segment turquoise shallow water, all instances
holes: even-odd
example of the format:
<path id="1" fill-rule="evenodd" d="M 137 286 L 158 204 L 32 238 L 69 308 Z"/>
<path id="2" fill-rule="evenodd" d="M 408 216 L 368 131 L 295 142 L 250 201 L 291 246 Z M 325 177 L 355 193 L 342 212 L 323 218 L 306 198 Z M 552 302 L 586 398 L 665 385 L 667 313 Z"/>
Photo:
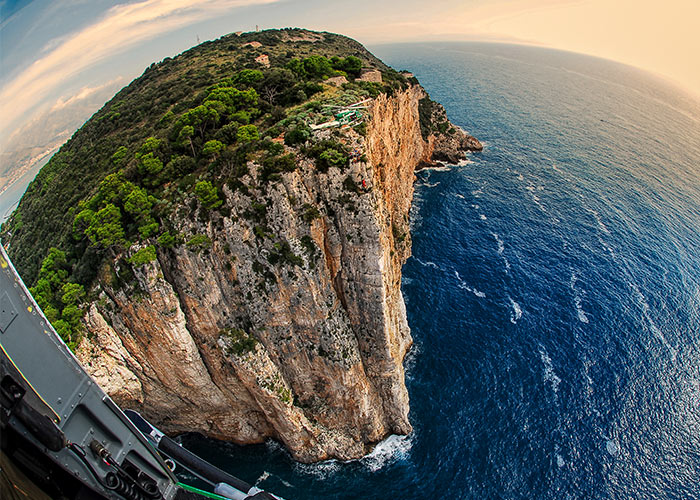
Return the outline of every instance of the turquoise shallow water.
<path id="1" fill-rule="evenodd" d="M 700 499 L 700 138 L 700 104 L 638 70 L 597 59 L 542 49 L 486 43 L 377 46 L 373 52 L 395 68 L 412 70 L 435 99 L 444 104 L 452 120 L 482 140 L 486 149 L 460 168 L 419 172 L 412 216 L 414 255 L 405 265 L 403 289 L 416 346 L 407 361 L 413 435 L 384 442 L 369 458 L 345 464 L 332 461 L 310 466 L 295 464 L 276 443 L 243 448 L 186 435 L 182 443 L 229 471 L 290 499 L 325 498 L 624 499 Z"/>

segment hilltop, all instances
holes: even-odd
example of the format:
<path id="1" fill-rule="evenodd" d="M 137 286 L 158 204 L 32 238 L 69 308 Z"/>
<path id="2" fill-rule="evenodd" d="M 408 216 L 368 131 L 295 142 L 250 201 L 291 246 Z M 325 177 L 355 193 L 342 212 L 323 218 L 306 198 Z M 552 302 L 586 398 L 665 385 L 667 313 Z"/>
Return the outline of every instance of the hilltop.
<path id="1" fill-rule="evenodd" d="M 455 163 L 467 149 L 480 150 L 480 143 L 451 125 L 441 105 L 432 102 L 414 77 L 390 69 L 355 41 L 336 34 L 287 29 L 225 36 L 154 64 L 115 96 L 70 139 L 39 173 L 2 231 L 10 255 L 49 320 L 99 382 L 122 404 L 140 410 L 171 433 L 192 430 L 239 442 L 256 442 L 268 437 L 280 438 L 300 460 L 356 457 L 387 434 L 410 432 L 402 362 L 411 342 L 400 290 L 401 267 L 410 254 L 408 219 L 415 169 L 438 160 Z"/>

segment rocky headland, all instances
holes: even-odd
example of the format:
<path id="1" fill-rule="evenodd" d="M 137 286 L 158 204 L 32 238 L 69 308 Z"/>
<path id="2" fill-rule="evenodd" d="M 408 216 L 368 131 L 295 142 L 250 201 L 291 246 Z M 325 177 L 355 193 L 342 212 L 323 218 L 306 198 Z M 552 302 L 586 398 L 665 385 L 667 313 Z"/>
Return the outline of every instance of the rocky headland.
<path id="1" fill-rule="evenodd" d="M 440 162 L 455 164 L 468 152 L 482 149 L 478 141 L 450 123 L 442 106 L 432 101 L 416 80 L 389 69 L 350 38 L 298 29 L 226 36 L 154 66 L 112 100 L 65 145 L 33 183 L 12 220 L 3 229 L 10 253 L 55 327 L 75 349 L 76 355 L 97 381 L 121 406 L 138 410 L 167 433 L 194 432 L 239 443 L 256 443 L 272 437 L 284 443 L 296 460 L 308 462 L 329 458 L 356 459 L 387 435 L 411 432 L 403 361 L 412 341 L 400 288 L 402 267 L 411 252 L 409 217 L 416 169 Z M 99 167 L 75 197 L 56 194 L 62 183 L 78 182 L 79 170 Z M 52 230 L 32 217 L 60 202 Z M 149 108 L 132 102 L 152 87 L 160 100 Z M 173 99 L 165 89 L 186 86 L 188 99 Z M 47 241 L 29 240 L 54 231 Z M 361 80 L 368 71 L 374 71 L 373 81 Z"/>

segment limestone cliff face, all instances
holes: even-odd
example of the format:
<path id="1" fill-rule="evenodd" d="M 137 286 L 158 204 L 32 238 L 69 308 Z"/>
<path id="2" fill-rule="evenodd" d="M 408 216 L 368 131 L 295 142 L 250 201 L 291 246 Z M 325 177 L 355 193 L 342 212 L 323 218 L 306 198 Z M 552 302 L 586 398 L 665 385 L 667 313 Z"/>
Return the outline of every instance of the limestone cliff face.
<path id="1" fill-rule="evenodd" d="M 113 263 L 117 273 L 102 272 L 84 322 L 88 334 L 77 354 L 88 370 L 119 404 L 138 410 L 166 432 L 194 431 L 240 443 L 255 443 L 271 437 L 282 441 L 299 461 L 314 461 L 332 457 L 347 459 L 362 456 L 373 444 L 392 433 L 410 433 L 409 406 L 402 363 L 412 341 L 400 287 L 402 266 L 410 254 L 409 214 L 416 166 L 440 159 L 440 151 L 448 149 L 431 135 L 426 142 L 421 134 L 418 103 L 426 95 L 418 85 L 391 97 L 382 94 L 372 102 L 365 138 L 348 129 L 339 139 L 360 153 L 345 172 L 333 167 L 323 173 L 295 150 L 300 168 L 253 194 L 265 203 L 251 203 L 251 194 L 224 189 L 227 212 L 177 219 L 180 234 L 200 236 L 199 244 L 180 245 L 159 254 L 157 260 L 137 268 L 127 280 L 120 273 L 120 262 L 138 250 L 135 246 Z M 258 166 L 250 161 L 249 185 L 255 186 Z M 451 142 L 469 137 L 457 131 Z"/>

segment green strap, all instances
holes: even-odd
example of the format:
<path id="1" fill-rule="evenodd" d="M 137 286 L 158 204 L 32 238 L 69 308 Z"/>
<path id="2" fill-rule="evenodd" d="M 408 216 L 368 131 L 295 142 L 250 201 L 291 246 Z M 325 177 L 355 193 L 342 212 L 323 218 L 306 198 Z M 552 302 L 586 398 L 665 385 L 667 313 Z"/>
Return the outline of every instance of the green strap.
<path id="1" fill-rule="evenodd" d="M 231 500 L 226 497 L 213 493 L 203 490 L 197 488 L 183 483 L 177 483 L 178 487 L 191 492 L 210 498 L 218 500 Z"/>

